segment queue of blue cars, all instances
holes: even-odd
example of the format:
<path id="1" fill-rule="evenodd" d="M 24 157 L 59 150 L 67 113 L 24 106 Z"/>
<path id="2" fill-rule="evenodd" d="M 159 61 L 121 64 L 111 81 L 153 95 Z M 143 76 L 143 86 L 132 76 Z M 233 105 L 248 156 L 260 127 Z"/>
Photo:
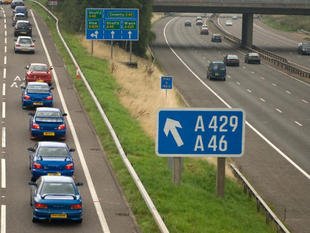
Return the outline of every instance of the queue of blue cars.
<path id="1" fill-rule="evenodd" d="M 67 114 L 61 111 L 61 109 L 54 107 L 54 102 L 53 87 L 51 84 L 51 79 L 35 78 L 28 78 L 25 85 L 21 86 L 21 107 L 25 110 L 30 110 L 28 127 L 31 140 L 36 140 L 35 144 L 27 149 L 29 160 L 28 166 L 31 174 L 31 178 L 29 183 L 31 191 L 30 194 L 30 204 L 32 208 L 32 222 L 51 221 L 72 221 L 77 223 L 81 223 L 83 219 L 83 208 L 82 199 L 78 187 L 83 183 L 76 183 L 73 177 L 75 172 L 75 165 L 73 155 L 75 149 L 68 146 L 64 141 L 66 139 L 67 127 L 65 118 Z M 15 0 L 13 8 L 16 14 L 12 21 L 14 25 L 22 17 L 27 18 L 24 13 L 17 12 L 20 9 L 26 9 L 22 4 L 23 0 Z M 32 74 L 39 77 L 37 73 Z M 48 69 L 47 74 L 52 69 Z"/>

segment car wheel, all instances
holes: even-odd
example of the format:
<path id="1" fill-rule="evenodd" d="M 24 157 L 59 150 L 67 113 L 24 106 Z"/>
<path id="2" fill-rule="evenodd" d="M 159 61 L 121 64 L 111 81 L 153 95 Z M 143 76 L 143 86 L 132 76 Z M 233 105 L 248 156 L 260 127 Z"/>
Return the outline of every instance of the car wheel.
<path id="1" fill-rule="evenodd" d="M 33 223 L 35 223 L 39 222 L 39 220 L 33 217 L 32 220 Z"/>
<path id="2" fill-rule="evenodd" d="M 83 220 L 84 219 L 80 219 L 75 221 L 77 224 L 81 224 Z"/>

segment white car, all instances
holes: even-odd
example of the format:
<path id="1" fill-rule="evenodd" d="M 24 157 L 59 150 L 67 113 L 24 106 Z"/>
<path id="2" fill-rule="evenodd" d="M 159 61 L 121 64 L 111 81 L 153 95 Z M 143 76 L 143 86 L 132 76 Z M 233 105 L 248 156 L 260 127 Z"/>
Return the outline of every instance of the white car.
<path id="1" fill-rule="evenodd" d="M 20 52 L 24 52 L 35 53 L 35 47 L 34 40 L 29 36 L 19 36 L 16 40 L 14 46 L 14 51 L 15 53 Z"/>
<path id="2" fill-rule="evenodd" d="M 232 26 L 233 24 L 234 23 L 230 20 L 226 20 L 225 25 L 228 26 Z"/>

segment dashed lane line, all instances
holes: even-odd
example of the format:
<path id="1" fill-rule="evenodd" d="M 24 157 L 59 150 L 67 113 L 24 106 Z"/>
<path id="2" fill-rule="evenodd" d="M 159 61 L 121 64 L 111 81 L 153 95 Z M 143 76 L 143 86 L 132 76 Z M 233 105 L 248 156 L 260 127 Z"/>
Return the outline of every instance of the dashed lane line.
<path id="1" fill-rule="evenodd" d="M 278 108 L 276 108 L 276 111 L 280 113 L 282 113 L 282 111 Z"/>
<path id="2" fill-rule="evenodd" d="M 2 141 L 1 145 L 3 149 L 6 148 L 6 127 L 2 127 Z"/>
<path id="3" fill-rule="evenodd" d="M 286 93 L 290 95 L 293 94 L 288 90 L 286 90 Z"/>
<path id="4" fill-rule="evenodd" d="M 6 94 L 6 85 L 7 84 L 3 83 L 2 92 L 2 96 L 5 96 Z"/>
<path id="5" fill-rule="evenodd" d="M 263 102 L 266 102 L 266 100 L 262 98 L 259 99 Z"/>
<path id="6" fill-rule="evenodd" d="M 2 102 L 2 119 L 5 119 L 6 117 L 6 102 Z"/>
<path id="7" fill-rule="evenodd" d="M 302 99 L 302 103 L 303 102 L 307 104 L 310 102 L 306 101 L 308 100 Z"/>
<path id="8" fill-rule="evenodd" d="M 6 187 L 6 161 L 3 157 L 1 160 L 1 188 L 5 189 Z"/>
<path id="9" fill-rule="evenodd" d="M 6 233 L 6 205 L 1 205 L 1 233 Z"/>
<path id="10" fill-rule="evenodd" d="M 304 126 L 302 124 L 297 121 L 294 121 L 294 123 L 301 127 Z"/>
<path id="11" fill-rule="evenodd" d="M 6 70 L 7 72 L 6 68 L 3 68 L 3 79 L 6 79 Z"/>

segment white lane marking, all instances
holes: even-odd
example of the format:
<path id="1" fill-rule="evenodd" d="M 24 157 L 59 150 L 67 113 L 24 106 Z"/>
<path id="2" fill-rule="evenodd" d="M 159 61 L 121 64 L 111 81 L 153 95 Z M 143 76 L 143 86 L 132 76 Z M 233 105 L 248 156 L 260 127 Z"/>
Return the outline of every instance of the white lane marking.
<path id="1" fill-rule="evenodd" d="M 294 121 L 294 123 L 301 127 L 302 126 L 304 126 L 302 124 L 297 121 Z"/>
<path id="2" fill-rule="evenodd" d="M 276 111 L 280 113 L 282 113 L 282 111 L 280 109 L 276 108 Z"/>
<path id="3" fill-rule="evenodd" d="M 259 77 L 263 80 L 265 80 L 265 77 Z"/>
<path id="4" fill-rule="evenodd" d="M 6 233 L 6 205 L 1 205 L 1 233 Z"/>
<path id="5" fill-rule="evenodd" d="M 7 29 L 7 25 L 5 23 L 4 25 L 4 29 L 6 30 Z"/>
<path id="6" fill-rule="evenodd" d="M 17 82 L 13 82 L 10 87 L 13 87 L 18 88 Z"/>
<path id="7" fill-rule="evenodd" d="M 272 83 L 272 86 L 276 87 L 277 85 L 278 84 Z"/>
<path id="8" fill-rule="evenodd" d="M 6 70 L 7 72 L 6 68 L 3 68 L 3 79 L 6 79 Z"/>
<path id="9" fill-rule="evenodd" d="M 306 103 L 306 104 L 310 102 L 306 101 L 308 100 L 302 99 L 302 102 Z"/>
<path id="10" fill-rule="evenodd" d="M 6 163 L 5 159 L 2 158 L 1 161 L 1 188 L 4 188 L 2 189 L 6 188 Z"/>
<path id="11" fill-rule="evenodd" d="M 6 94 L 6 85 L 7 84 L 3 83 L 2 91 L 2 95 L 5 96 Z"/>
<path id="12" fill-rule="evenodd" d="M 255 72 L 253 71 L 251 71 L 251 74 L 255 74 Z"/>
<path id="13" fill-rule="evenodd" d="M 252 93 L 252 90 L 251 89 L 247 89 L 247 92 Z"/>
<path id="14" fill-rule="evenodd" d="M 5 44 L 4 49 L 4 53 L 7 53 L 7 46 Z"/>
<path id="15" fill-rule="evenodd" d="M 238 81 L 235 83 L 238 85 L 240 85 L 240 82 Z"/>
<path id="16" fill-rule="evenodd" d="M 110 233 L 110 230 L 108 225 L 100 203 L 100 201 L 96 192 L 94 184 L 92 180 L 91 175 L 86 162 L 85 157 L 82 150 L 73 122 L 70 115 L 59 83 L 57 73 L 56 75 L 55 69 L 52 70 L 54 78 L 54 79 L 57 89 L 64 111 L 68 114 L 67 117 L 68 124 L 73 138 L 76 146 L 76 150 L 78 154 L 85 176 L 92 199 L 101 225 L 102 231 L 105 233 Z M 49 65 L 53 66 L 53 64 L 45 43 L 40 30 L 37 23 L 36 19 L 31 9 L 31 14 L 37 30 L 48 61 Z"/>
<path id="17" fill-rule="evenodd" d="M 7 56 L 5 54 L 4 59 L 4 65 L 8 64 L 7 63 Z"/>
<path id="18" fill-rule="evenodd" d="M 287 95 L 288 94 L 293 94 L 288 90 L 286 90 Z"/>
<path id="19" fill-rule="evenodd" d="M 2 148 L 6 148 L 6 127 L 2 127 Z"/>
<path id="20" fill-rule="evenodd" d="M 262 98 L 259 99 L 263 102 L 266 102 L 266 100 Z"/>
<path id="21" fill-rule="evenodd" d="M 232 77 L 229 75 L 226 76 L 230 79 Z"/>
<path id="22" fill-rule="evenodd" d="M 5 119 L 6 117 L 6 102 L 2 102 L 2 118 Z"/>
<path id="23" fill-rule="evenodd" d="M 204 86 L 212 93 L 225 105 L 229 108 L 233 108 L 221 97 L 211 88 L 195 73 L 191 70 L 191 69 L 182 59 L 175 51 L 170 45 L 167 38 L 166 32 L 168 25 L 174 20 L 178 18 L 173 18 L 169 21 L 168 21 L 164 28 L 164 36 L 166 43 L 167 44 L 169 48 L 180 61 L 193 75 L 196 79 L 200 81 L 200 83 Z M 277 147 L 259 131 L 247 121 L 246 120 L 246 125 L 249 127 L 259 136 L 277 152 L 292 165 L 299 171 L 308 179 L 310 180 L 310 174 L 309 174 L 299 166 L 290 158 L 282 151 Z"/>

